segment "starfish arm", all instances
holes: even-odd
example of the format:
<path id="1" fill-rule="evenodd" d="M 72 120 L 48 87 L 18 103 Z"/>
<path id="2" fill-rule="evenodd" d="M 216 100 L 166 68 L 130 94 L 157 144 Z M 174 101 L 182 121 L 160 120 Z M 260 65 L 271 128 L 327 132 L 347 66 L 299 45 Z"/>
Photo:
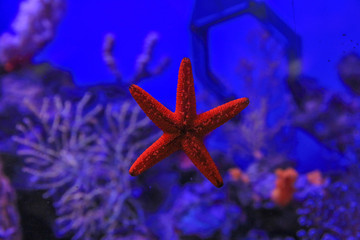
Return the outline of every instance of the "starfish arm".
<path id="1" fill-rule="evenodd" d="M 183 122 L 187 125 L 192 123 L 196 116 L 196 102 L 195 95 L 194 82 L 192 72 L 191 62 L 188 58 L 184 58 L 181 63 L 179 71 L 178 79 L 177 92 L 176 105 L 176 109 L 175 114 L 177 115 L 181 122 Z"/>
<path id="2" fill-rule="evenodd" d="M 240 98 L 219 106 L 213 109 L 203 113 L 198 116 L 194 123 L 194 128 L 199 136 L 203 136 L 207 134 L 220 126 L 235 116 L 248 106 L 249 102 L 249 98 Z"/>
<path id="3" fill-rule="evenodd" d="M 172 134 L 164 133 L 161 137 L 142 153 L 139 157 L 133 164 L 130 169 L 129 172 L 132 176 L 136 176 L 142 173 L 173 153 L 178 150 L 180 146 L 179 139 L 178 135 Z"/>
<path id="4" fill-rule="evenodd" d="M 221 187 L 223 185 L 223 181 L 221 176 L 215 164 L 206 148 L 201 139 L 194 136 L 187 136 L 182 142 L 182 146 L 183 150 L 193 163 L 208 180 L 217 187 Z"/>
<path id="5" fill-rule="evenodd" d="M 129 90 L 131 94 L 135 100 L 148 117 L 153 121 L 155 125 L 165 132 L 169 132 L 169 133 L 178 131 L 175 125 L 176 119 L 175 114 L 168 109 L 154 98 L 148 93 L 144 90 L 138 86 L 134 84 L 130 86 Z"/>

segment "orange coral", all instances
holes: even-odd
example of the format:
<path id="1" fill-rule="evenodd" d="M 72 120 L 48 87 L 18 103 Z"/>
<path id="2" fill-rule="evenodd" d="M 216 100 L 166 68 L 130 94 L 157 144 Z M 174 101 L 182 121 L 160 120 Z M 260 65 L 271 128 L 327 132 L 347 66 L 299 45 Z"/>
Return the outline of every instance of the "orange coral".
<path id="1" fill-rule="evenodd" d="M 307 173 L 307 180 L 312 184 L 318 186 L 322 185 L 324 183 L 324 179 L 321 172 L 318 170 L 313 170 L 315 171 L 310 171 L 312 172 Z"/>
<path id="2" fill-rule="evenodd" d="M 236 181 L 241 181 L 245 183 L 249 183 L 249 178 L 247 174 L 245 173 L 239 168 L 233 167 L 235 168 L 230 168 L 228 171 L 228 172 L 230 176 L 231 180 Z"/>
<path id="3" fill-rule="evenodd" d="M 283 207 L 289 204 L 292 199 L 295 189 L 294 185 L 298 176 L 298 174 L 296 170 L 292 168 L 288 168 L 286 169 L 276 169 L 275 173 L 277 177 L 276 182 L 276 186 L 274 190 L 272 191 L 271 198 L 276 204 Z"/>

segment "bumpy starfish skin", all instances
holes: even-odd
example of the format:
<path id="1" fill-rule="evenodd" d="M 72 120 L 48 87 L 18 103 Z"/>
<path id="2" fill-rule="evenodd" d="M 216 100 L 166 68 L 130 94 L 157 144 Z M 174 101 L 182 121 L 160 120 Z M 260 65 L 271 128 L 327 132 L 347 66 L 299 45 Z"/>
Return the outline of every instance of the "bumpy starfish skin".
<path id="1" fill-rule="evenodd" d="M 217 187 L 221 187 L 224 184 L 222 178 L 215 164 L 203 143 L 203 137 L 235 116 L 245 108 L 249 103 L 248 98 L 242 98 L 234 100 L 201 114 L 197 116 L 196 109 L 196 105 L 195 92 L 191 64 L 189 59 L 184 58 L 181 63 L 179 71 L 177 90 L 176 107 L 175 113 L 169 110 L 140 87 L 135 85 L 130 86 L 130 92 L 136 101 L 146 114 L 164 133 L 160 138 L 141 154 L 131 167 L 129 171 L 131 175 L 136 176 L 147 170 L 166 157 L 179 150 L 183 150 L 189 158 L 205 177 Z"/>

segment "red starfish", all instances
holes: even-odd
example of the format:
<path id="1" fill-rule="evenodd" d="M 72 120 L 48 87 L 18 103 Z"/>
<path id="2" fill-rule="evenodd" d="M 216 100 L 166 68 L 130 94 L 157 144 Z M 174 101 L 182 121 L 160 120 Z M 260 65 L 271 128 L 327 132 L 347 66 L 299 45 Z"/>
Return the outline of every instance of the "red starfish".
<path id="1" fill-rule="evenodd" d="M 222 178 L 216 166 L 206 148 L 203 142 L 203 137 L 235 116 L 245 108 L 249 103 L 248 98 L 242 98 L 231 101 L 199 115 L 196 112 L 196 105 L 194 85 L 191 64 L 189 58 L 184 58 L 181 63 L 179 71 L 177 90 L 176 107 L 175 113 L 169 110 L 140 87 L 135 85 L 131 85 L 130 92 L 136 101 L 150 119 L 164 132 L 162 136 L 147 149 L 143 152 L 131 167 L 129 172 L 132 176 L 136 176 L 147 170 L 166 157 L 179 150 L 183 150 L 193 163 L 207 179 L 217 187 L 221 187 L 224 184 Z"/>

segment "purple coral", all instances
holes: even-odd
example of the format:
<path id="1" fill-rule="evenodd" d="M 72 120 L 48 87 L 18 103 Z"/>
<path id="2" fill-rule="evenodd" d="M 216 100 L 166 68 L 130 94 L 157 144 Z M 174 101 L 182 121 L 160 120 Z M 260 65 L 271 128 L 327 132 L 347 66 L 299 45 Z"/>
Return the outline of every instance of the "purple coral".
<path id="1" fill-rule="evenodd" d="M 16 195 L 14 190 L 11 185 L 9 180 L 4 174 L 2 170 L 2 164 L 0 161 L 0 239 L 5 240 L 21 240 L 21 236 L 20 221 L 16 206 Z"/>
<path id="2" fill-rule="evenodd" d="M 343 82 L 351 91 L 357 95 L 360 95 L 360 56 L 354 52 L 343 57 L 338 64 L 337 69 L 338 67 L 338 73 L 340 77 Z"/>
<path id="3" fill-rule="evenodd" d="M 62 101 L 57 96 L 52 100 L 45 100 L 39 112 L 31 105 L 29 106 L 35 115 L 33 120 L 25 119 L 24 124 L 18 125 L 18 129 L 22 132 L 22 136 L 17 136 L 13 139 L 21 145 L 17 153 L 25 158 L 25 165 L 24 170 L 31 175 L 33 187 L 46 190 L 44 197 L 52 197 L 58 218 L 55 223 L 58 237 L 72 235 L 72 239 L 116 239 L 135 233 L 146 233 L 146 229 L 142 225 L 142 214 L 141 209 L 132 197 L 130 177 L 128 170 L 130 164 L 137 152 L 153 140 L 154 135 L 150 134 L 148 138 L 140 138 L 141 134 L 148 129 L 149 120 L 141 113 L 140 109 L 127 102 L 116 105 L 107 105 L 104 111 L 101 105 L 90 106 L 91 95 L 86 94 L 77 105 Z"/>
<path id="4" fill-rule="evenodd" d="M 172 206 L 171 210 L 162 216 L 164 222 L 163 224 L 168 226 L 162 233 L 167 232 L 168 236 L 162 236 L 161 239 L 182 239 L 188 237 L 198 237 L 202 239 L 212 237 L 221 236 L 221 239 L 232 239 L 231 236 L 232 232 L 244 219 L 244 215 L 240 207 L 233 203 L 228 201 L 225 191 L 213 191 L 213 187 L 210 182 L 204 180 L 204 182 L 185 186 L 177 197 L 177 199 Z"/>
<path id="5" fill-rule="evenodd" d="M 65 5 L 65 0 L 24 0 L 20 5 L 20 9 L 13 23 L 11 32 L 7 32 L 0 36 L 0 65 L 5 65 L 6 70 L 11 70 L 17 65 L 30 60 L 36 53 L 38 51 L 54 37 L 55 31 L 64 11 Z"/>
<path id="6" fill-rule="evenodd" d="M 315 137 L 327 148 L 333 151 L 337 151 L 344 154 L 347 151 L 352 151 L 359 146 L 358 145 L 359 140 L 357 132 L 360 115 L 359 113 L 360 107 L 360 102 L 352 97 L 348 97 L 341 94 L 337 94 L 329 92 L 324 92 L 319 88 L 312 90 L 313 92 L 304 97 L 303 105 L 303 109 L 296 114 L 293 124 L 303 129 L 311 134 Z M 302 84 L 309 84 L 309 82 L 304 80 Z"/>
<path id="7" fill-rule="evenodd" d="M 355 171 L 348 173 L 347 177 L 340 180 L 334 180 L 330 183 L 323 186 L 316 186 L 309 189 L 304 188 L 305 191 L 298 200 L 302 200 L 302 205 L 297 211 L 300 216 L 299 219 L 299 223 L 302 229 L 297 234 L 300 239 L 305 240 L 311 239 L 330 240 L 344 239 L 351 240 L 359 239 L 360 235 L 360 231 L 358 227 L 360 218 L 359 193 L 360 185 L 358 180 L 359 172 L 355 170 Z"/>

